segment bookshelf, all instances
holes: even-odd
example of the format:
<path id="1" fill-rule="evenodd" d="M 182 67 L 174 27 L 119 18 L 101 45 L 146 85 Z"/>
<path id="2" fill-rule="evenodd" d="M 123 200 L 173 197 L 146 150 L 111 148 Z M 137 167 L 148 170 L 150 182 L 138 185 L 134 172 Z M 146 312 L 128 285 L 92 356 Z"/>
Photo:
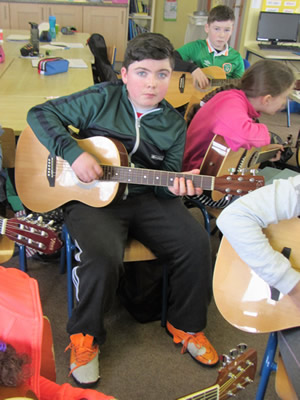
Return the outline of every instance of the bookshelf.
<path id="1" fill-rule="evenodd" d="M 129 9 L 128 32 L 128 41 L 134 37 L 138 34 L 144 32 L 151 32 L 153 31 L 155 11 L 155 0 L 129 0 Z"/>

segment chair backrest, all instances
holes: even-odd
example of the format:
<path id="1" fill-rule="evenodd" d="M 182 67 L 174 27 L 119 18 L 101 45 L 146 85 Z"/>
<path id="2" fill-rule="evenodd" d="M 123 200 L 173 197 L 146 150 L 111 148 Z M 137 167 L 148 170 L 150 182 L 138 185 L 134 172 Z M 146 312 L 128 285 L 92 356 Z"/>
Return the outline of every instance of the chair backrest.
<path id="1" fill-rule="evenodd" d="M 276 392 L 280 399 L 283 400 L 298 400 L 298 398 L 293 387 L 291 382 L 288 376 L 282 359 L 280 355 L 279 356 L 277 362 L 277 368 L 275 382 L 275 386 Z"/>
<path id="2" fill-rule="evenodd" d="M 94 83 L 97 83 L 106 81 L 110 81 L 115 82 L 118 80 L 117 76 L 112 67 L 111 63 L 108 58 L 106 45 L 104 37 L 100 34 L 94 32 L 89 38 L 87 42 L 88 45 L 95 58 L 95 62 L 93 66 L 93 73 Z"/>

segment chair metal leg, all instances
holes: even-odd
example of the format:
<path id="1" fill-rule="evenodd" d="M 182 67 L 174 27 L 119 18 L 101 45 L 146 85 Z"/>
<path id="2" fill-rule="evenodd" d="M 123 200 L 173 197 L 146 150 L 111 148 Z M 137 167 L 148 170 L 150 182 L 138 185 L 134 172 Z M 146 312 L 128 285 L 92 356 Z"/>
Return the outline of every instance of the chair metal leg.
<path id="1" fill-rule="evenodd" d="M 64 242 L 64 246 L 63 253 L 61 256 L 61 271 L 63 271 L 62 262 L 63 259 L 66 266 L 67 274 L 67 301 L 68 313 L 69 319 L 71 316 L 74 303 L 73 296 L 73 285 L 72 278 L 73 256 L 73 250 L 75 250 L 75 245 L 74 245 L 71 237 L 66 226 L 67 225 L 63 225 L 62 232 L 62 234 Z"/>
<path id="2" fill-rule="evenodd" d="M 261 377 L 256 395 L 256 400 L 263 400 L 267 386 L 271 371 L 277 371 L 277 365 L 275 361 L 274 362 L 277 346 L 277 332 L 272 332 L 269 337 L 262 364 L 260 373 Z"/>
<path id="3" fill-rule="evenodd" d="M 22 271 L 27 272 L 27 262 L 26 251 L 26 247 L 23 245 L 19 245 L 19 260 L 20 268 Z"/>
<path id="4" fill-rule="evenodd" d="M 202 213 L 204 220 L 204 224 L 206 231 L 210 234 L 211 234 L 211 230 L 210 217 L 205 207 L 200 201 L 196 200 L 189 199 L 185 201 L 185 206 L 188 208 L 194 207 L 198 207 Z"/>

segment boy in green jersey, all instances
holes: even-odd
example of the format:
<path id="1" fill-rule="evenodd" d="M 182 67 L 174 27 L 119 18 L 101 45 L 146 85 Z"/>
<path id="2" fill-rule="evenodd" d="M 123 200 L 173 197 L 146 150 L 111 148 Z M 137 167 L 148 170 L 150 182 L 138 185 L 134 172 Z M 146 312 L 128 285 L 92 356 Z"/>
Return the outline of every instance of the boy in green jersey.
<path id="1" fill-rule="evenodd" d="M 232 9 L 224 5 L 220 5 L 215 7 L 210 11 L 205 29 L 207 36 L 207 40 L 197 40 L 186 44 L 179 48 L 175 53 L 175 70 L 191 72 L 194 86 L 198 86 L 203 89 L 209 85 L 209 81 L 206 75 L 201 69 L 207 67 L 216 66 L 222 68 L 225 73 L 227 78 L 240 78 L 244 72 L 244 63 L 240 54 L 234 49 L 227 45 L 232 33 L 235 17 Z"/>

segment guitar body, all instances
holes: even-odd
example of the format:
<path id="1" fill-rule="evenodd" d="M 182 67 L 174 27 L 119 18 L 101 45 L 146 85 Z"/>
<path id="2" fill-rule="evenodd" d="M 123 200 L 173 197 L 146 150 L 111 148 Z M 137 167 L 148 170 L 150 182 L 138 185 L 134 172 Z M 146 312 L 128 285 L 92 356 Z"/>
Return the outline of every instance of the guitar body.
<path id="1" fill-rule="evenodd" d="M 250 175 L 250 169 L 258 169 L 261 162 L 273 158 L 277 151 L 273 149 L 279 146 L 270 145 L 259 148 L 252 147 L 249 151 L 242 148 L 234 152 L 227 144 L 223 136 L 215 135 L 211 142 L 200 167 L 200 174 L 212 176 L 216 176 L 217 177 L 228 173 L 231 169 L 235 170 L 234 174 L 241 173 L 244 168 L 244 175 Z M 211 194 L 211 198 L 215 201 L 219 200 L 225 195 L 214 189 Z"/>
<path id="2" fill-rule="evenodd" d="M 271 298 L 271 290 L 268 284 L 256 275 L 240 258 L 233 249 L 227 240 L 223 238 L 219 249 L 214 272 L 213 283 L 213 289 L 215 301 L 218 308 L 223 317 L 230 323 L 237 328 L 252 333 L 263 333 L 281 330 L 290 328 L 300 326 L 300 314 L 299 310 L 287 295 L 280 294 L 278 301 Z M 297 234 L 300 228 L 300 218 L 293 218 L 295 219 L 282 221 L 277 224 L 272 224 L 264 231 L 274 249 L 281 252 L 284 247 L 291 248 L 290 260 L 294 268 L 300 271 L 300 253 L 299 238 Z"/>
<path id="3" fill-rule="evenodd" d="M 72 200 L 77 200 L 93 207 L 103 207 L 119 197 L 124 191 L 124 185 L 112 181 L 108 182 L 94 181 L 90 183 L 84 183 L 77 178 L 70 165 L 64 160 L 59 157 L 54 157 L 56 160 L 56 174 L 54 177 L 54 185 L 50 186 L 49 181 L 46 174 L 47 168 L 49 152 L 39 141 L 29 126 L 22 133 L 19 138 L 16 153 L 16 185 L 17 191 L 24 205 L 31 210 L 38 212 L 46 212 L 54 209 Z M 101 136 L 82 140 L 78 140 L 79 146 L 84 150 L 95 156 L 102 164 L 115 165 L 119 166 L 128 165 L 128 157 L 124 146 L 120 143 L 116 143 L 110 139 Z M 121 149 L 119 145 L 123 146 Z"/>
<path id="4" fill-rule="evenodd" d="M 0 236 L 0 264 L 4 263 L 11 259 L 12 255 L 13 256 L 15 244 L 14 241 L 10 240 L 7 236 L 1 235 Z"/>
<path id="5" fill-rule="evenodd" d="M 225 141 L 224 137 L 217 135 L 215 135 L 211 142 L 209 147 L 207 150 L 204 158 L 200 168 L 200 174 L 214 176 L 218 177 L 218 176 L 222 175 L 225 170 L 227 174 L 230 169 L 235 168 L 239 165 L 241 158 L 246 149 L 241 149 L 236 152 L 232 151 Z M 218 191 L 214 190 L 211 194 L 211 198 L 215 201 L 217 201 L 224 197 L 224 194 Z"/>

